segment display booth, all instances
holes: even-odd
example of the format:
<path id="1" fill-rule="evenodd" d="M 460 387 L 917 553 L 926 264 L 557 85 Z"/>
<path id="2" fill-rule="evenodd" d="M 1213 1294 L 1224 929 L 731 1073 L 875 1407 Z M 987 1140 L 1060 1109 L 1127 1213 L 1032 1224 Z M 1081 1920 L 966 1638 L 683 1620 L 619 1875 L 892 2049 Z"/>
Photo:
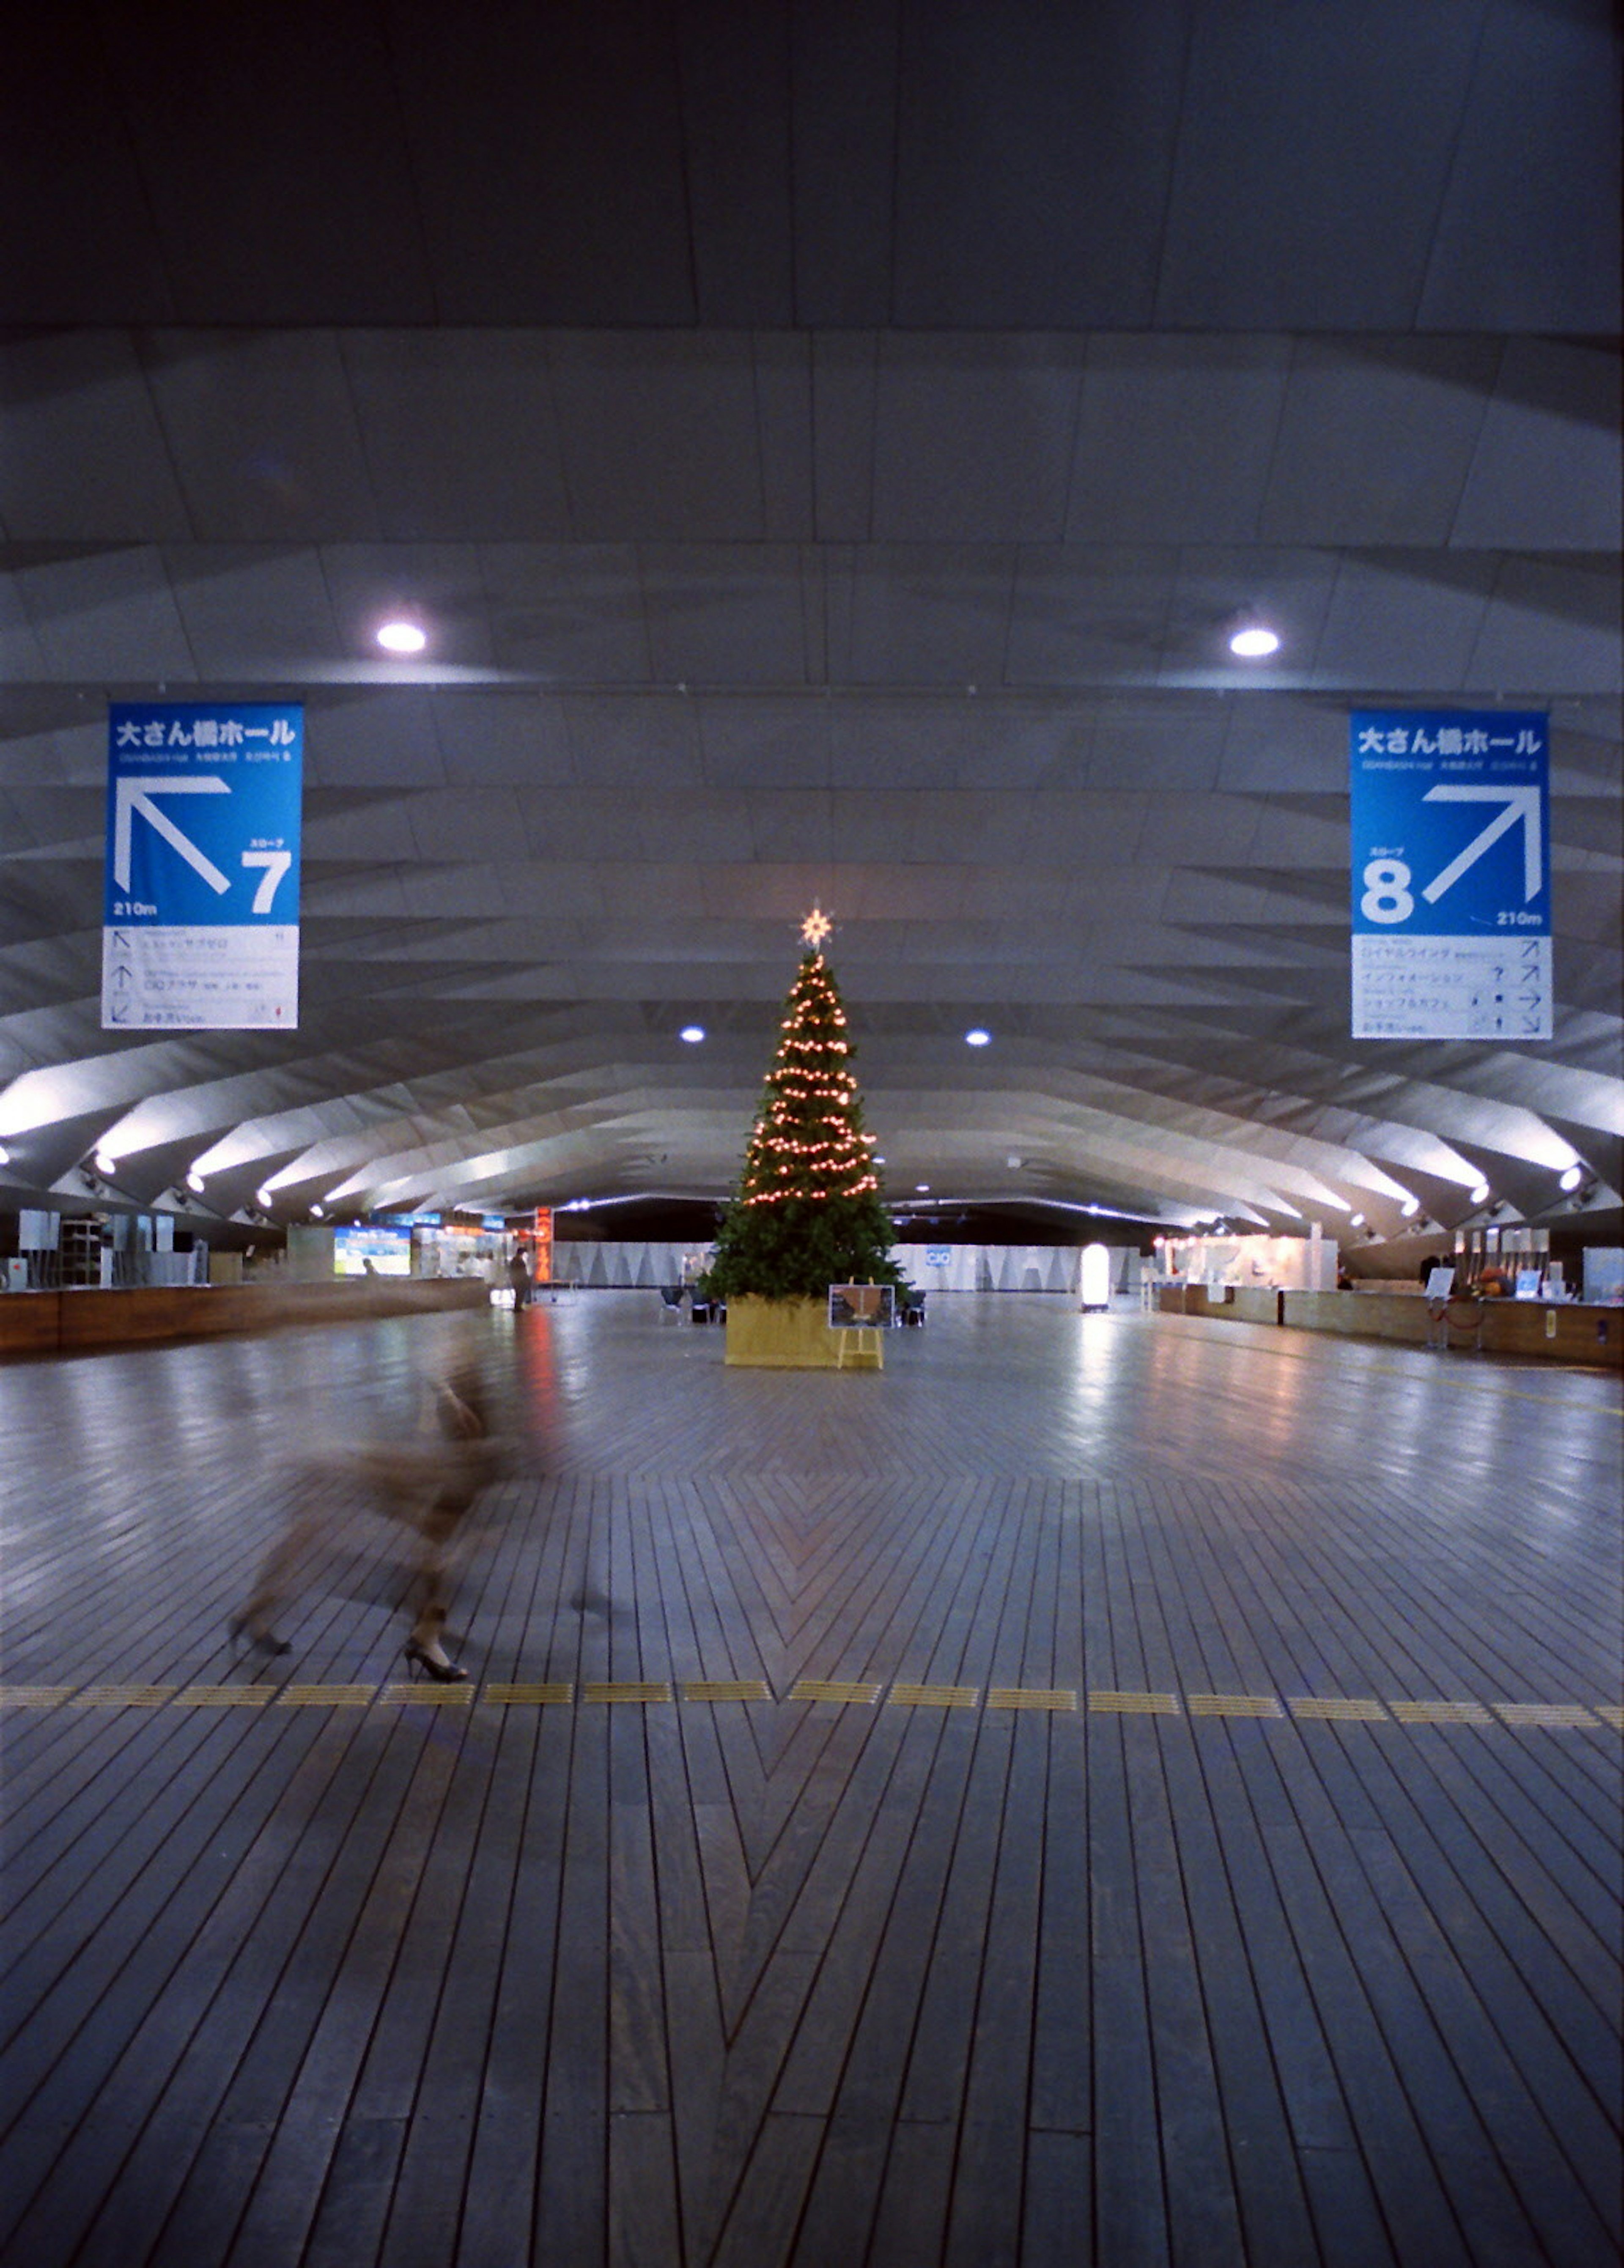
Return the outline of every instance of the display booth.
<path id="1" fill-rule="evenodd" d="M 1337 1282 L 1338 1253 L 1335 1242 L 1323 1237 L 1317 1223 L 1309 1236 L 1199 1234 L 1155 1239 L 1159 1278 L 1163 1283 L 1185 1285 L 1214 1290 L 1334 1291 Z"/>

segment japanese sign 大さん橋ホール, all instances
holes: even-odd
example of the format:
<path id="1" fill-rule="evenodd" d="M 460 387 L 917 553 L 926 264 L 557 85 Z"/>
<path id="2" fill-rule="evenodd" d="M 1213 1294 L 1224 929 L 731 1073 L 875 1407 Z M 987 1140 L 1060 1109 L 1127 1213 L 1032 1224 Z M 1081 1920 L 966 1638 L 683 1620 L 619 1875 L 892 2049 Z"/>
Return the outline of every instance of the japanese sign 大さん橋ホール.
<path id="1" fill-rule="evenodd" d="M 302 800 L 303 710 L 299 703 L 132 703 L 110 705 L 101 1021 L 105 1028 L 295 1028 L 298 1020 L 299 843 Z"/>
<path id="2" fill-rule="evenodd" d="M 1542 1041 L 1552 1035 L 1551 929 L 1548 836 L 1548 719 L 1543 712 L 1356 711 L 1351 716 L 1350 783 L 1353 1037 Z"/>

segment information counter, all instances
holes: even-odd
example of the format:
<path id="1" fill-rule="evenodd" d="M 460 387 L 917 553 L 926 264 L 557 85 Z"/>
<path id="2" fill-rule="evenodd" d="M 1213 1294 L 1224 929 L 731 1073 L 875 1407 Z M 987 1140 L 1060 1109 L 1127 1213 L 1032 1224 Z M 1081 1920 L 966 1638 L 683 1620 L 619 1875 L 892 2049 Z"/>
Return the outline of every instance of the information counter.
<path id="1" fill-rule="evenodd" d="M 1423 1292 L 1282 1292 L 1259 1287 L 1169 1285 L 1159 1287 L 1161 1311 L 1238 1322 L 1277 1323 L 1291 1328 L 1425 1346 L 1435 1341 L 1429 1328 L 1429 1304 Z M 1450 1301 L 1451 1329 L 1445 1342 L 1457 1349 L 1624 1368 L 1624 1308 L 1613 1306 L 1461 1297 Z"/>

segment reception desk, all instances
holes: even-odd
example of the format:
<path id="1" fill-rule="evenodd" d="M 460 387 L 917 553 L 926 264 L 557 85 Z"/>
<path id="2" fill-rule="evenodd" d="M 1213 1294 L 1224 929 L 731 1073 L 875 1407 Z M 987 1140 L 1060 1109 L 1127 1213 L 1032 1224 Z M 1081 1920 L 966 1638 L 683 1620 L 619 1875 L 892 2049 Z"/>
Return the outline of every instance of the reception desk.
<path id="1" fill-rule="evenodd" d="M 1423 1346 L 1436 1340 L 1436 1328 L 1429 1328 L 1428 1303 L 1422 1292 L 1310 1292 L 1250 1286 L 1219 1287 L 1173 1285 L 1159 1287 L 1161 1311 L 1397 1342 Z M 1459 1349 L 1480 1346 L 1481 1351 L 1624 1368 L 1624 1307 L 1491 1299 L 1451 1301 L 1449 1342 Z"/>
<path id="2" fill-rule="evenodd" d="M 84 1351 L 314 1324 L 366 1322 L 384 1317 L 489 1305 L 489 1287 L 475 1279 L 398 1279 L 380 1278 L 318 1283 L 136 1288 L 122 1290 L 82 1289 L 0 1294 L 0 1356 Z"/>

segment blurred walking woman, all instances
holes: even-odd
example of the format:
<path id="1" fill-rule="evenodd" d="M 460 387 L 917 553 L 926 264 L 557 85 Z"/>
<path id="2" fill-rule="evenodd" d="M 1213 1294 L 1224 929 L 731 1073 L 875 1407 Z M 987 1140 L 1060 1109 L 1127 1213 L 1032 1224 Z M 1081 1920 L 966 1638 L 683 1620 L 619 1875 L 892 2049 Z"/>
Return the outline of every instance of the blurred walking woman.
<path id="1" fill-rule="evenodd" d="M 506 1459 L 493 1433 L 485 1384 L 471 1365 L 453 1373 L 434 1388 L 432 1425 L 422 1439 L 395 1447 L 383 1445 L 351 1451 L 303 1469 L 296 1481 L 294 1506 L 285 1530 L 265 1559 L 251 1594 L 229 1625 L 232 1637 L 273 1656 L 291 1650 L 273 1627 L 278 1611 L 300 1583 L 301 1563 L 336 1536 L 348 1513 L 358 1508 L 395 1522 L 412 1537 L 405 1602 L 413 1622 L 403 1650 L 411 1668 L 440 1683 L 466 1682 L 468 1672 L 447 1655 L 443 1641 L 450 1578 L 468 1518 L 480 1495 L 498 1476 Z"/>

